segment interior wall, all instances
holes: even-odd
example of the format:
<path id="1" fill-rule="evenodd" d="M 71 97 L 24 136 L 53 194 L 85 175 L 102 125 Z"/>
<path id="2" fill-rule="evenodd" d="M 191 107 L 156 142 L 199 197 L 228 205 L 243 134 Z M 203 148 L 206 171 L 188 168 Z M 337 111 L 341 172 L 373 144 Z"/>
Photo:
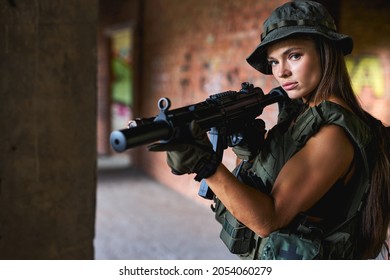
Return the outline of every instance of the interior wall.
<path id="1" fill-rule="evenodd" d="M 59 0 L 55 1 L 43 0 L 35 1 L 0 1 L 0 122 L 1 126 L 0 145 L 0 259 L 93 259 L 93 247 L 95 212 L 96 173 L 96 41 L 98 13 L 98 0 Z"/>

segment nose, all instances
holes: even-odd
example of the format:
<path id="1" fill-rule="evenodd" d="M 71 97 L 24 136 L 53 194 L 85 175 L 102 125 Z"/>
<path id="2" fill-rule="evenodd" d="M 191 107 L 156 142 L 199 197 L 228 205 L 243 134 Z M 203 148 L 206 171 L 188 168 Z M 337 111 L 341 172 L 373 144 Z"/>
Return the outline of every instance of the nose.
<path id="1" fill-rule="evenodd" d="M 278 68 L 277 71 L 277 76 L 280 78 L 285 78 L 290 76 L 291 74 L 291 72 L 287 64 L 287 63 L 282 62 L 284 63 L 280 63 Z"/>

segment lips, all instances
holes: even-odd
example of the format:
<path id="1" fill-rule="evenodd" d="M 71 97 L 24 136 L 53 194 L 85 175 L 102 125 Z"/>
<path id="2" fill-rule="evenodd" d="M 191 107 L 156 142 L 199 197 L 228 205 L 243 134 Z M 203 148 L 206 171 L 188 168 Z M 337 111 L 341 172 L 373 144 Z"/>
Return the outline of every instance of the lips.
<path id="1" fill-rule="evenodd" d="M 282 85 L 283 89 L 287 91 L 295 89 L 298 85 L 298 83 L 296 82 L 288 82 L 286 83 L 285 83 Z"/>

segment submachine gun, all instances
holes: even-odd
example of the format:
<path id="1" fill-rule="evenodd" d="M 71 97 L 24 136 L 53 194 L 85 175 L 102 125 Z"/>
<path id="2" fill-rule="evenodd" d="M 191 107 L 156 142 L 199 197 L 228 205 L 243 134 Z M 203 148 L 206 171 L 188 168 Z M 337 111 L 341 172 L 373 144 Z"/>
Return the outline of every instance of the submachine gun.
<path id="1" fill-rule="evenodd" d="M 286 95 L 281 87 L 274 88 L 268 94 L 264 94 L 261 88 L 253 86 L 251 83 L 244 82 L 240 91 L 227 91 L 209 96 L 205 101 L 176 109 L 170 110 L 171 102 L 168 98 L 161 98 L 157 104 L 160 111 L 157 116 L 149 118 L 138 118 L 129 122 L 129 127 L 121 130 L 113 131 L 110 136 L 110 143 L 113 149 L 117 152 L 122 152 L 131 148 L 159 141 L 163 143 L 168 143 L 172 141 L 179 141 L 184 144 L 189 137 L 188 130 L 189 124 L 194 120 L 203 129 L 209 132 L 210 140 L 219 160 L 222 160 L 223 152 L 228 146 L 232 147 L 239 144 L 243 140 L 242 131 L 245 127 L 249 127 L 262 112 L 265 107 L 271 104 L 278 102 L 280 107 Z M 213 194 L 203 179 L 198 194 L 202 197 L 208 199 L 213 199 Z"/>

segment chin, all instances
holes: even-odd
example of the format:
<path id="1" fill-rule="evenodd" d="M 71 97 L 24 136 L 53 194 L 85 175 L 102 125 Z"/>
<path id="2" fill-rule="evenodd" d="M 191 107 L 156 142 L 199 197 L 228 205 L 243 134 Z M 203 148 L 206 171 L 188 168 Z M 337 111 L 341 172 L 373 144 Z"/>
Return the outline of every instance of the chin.
<path id="1" fill-rule="evenodd" d="M 293 100 L 300 99 L 304 97 L 302 95 L 290 92 L 287 92 L 288 97 Z"/>

